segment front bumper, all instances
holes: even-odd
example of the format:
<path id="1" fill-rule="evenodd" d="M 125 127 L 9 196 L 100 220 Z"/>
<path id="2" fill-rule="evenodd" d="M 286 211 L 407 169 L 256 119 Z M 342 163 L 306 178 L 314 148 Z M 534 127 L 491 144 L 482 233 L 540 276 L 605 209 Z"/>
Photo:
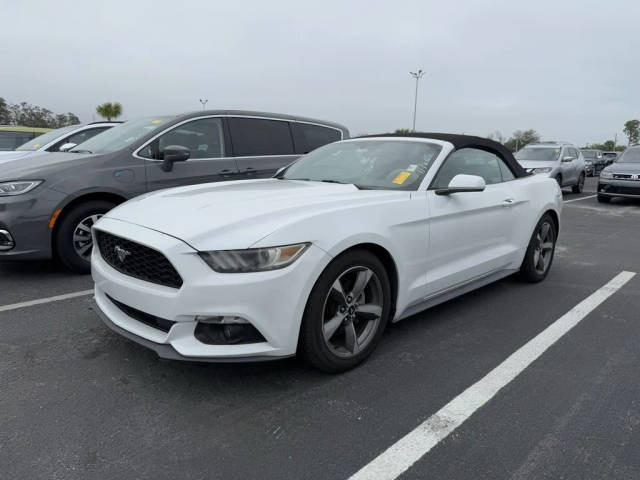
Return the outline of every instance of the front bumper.
<path id="1" fill-rule="evenodd" d="M 241 274 L 221 274 L 213 271 L 197 254 L 196 250 L 178 239 L 150 229 L 104 217 L 98 224 L 97 228 L 158 250 L 168 258 L 183 279 L 183 285 L 177 289 L 151 283 L 128 276 L 112 268 L 101 256 L 98 248 L 94 248 L 92 256 L 92 273 L 95 283 L 95 296 L 96 312 L 109 327 L 140 344 L 153 349 L 163 358 L 199 361 L 252 361 L 278 358 L 295 355 L 300 325 L 307 299 L 316 279 L 330 260 L 330 256 L 313 245 L 292 265 L 284 269 L 265 272 Z M 196 316 L 236 316 L 247 320 L 263 336 L 265 341 L 239 344 L 210 344 L 201 342 L 196 336 Z M 129 315 L 115 304 L 112 299 L 131 308 L 175 323 L 166 331 L 156 328 Z"/>
<path id="2" fill-rule="evenodd" d="M 640 180 L 604 179 L 600 177 L 597 190 L 598 194 L 613 197 L 636 198 L 640 198 Z"/>
<path id="3" fill-rule="evenodd" d="M 0 197 L 0 230 L 7 232 L 13 241 L 14 246 L 8 249 L 0 248 L 0 260 L 49 259 L 52 255 L 51 244 L 51 230 L 48 225 L 52 214 L 57 206 L 63 202 L 65 195 L 41 186 L 26 194 L 10 197 Z"/>

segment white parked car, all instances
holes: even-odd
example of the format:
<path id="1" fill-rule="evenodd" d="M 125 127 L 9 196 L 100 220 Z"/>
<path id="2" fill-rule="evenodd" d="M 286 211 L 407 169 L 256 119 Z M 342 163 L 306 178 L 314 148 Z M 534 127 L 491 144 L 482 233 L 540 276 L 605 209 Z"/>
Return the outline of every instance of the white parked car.
<path id="1" fill-rule="evenodd" d="M 108 212 L 94 227 L 93 276 L 95 283 L 95 310 L 108 326 L 121 334 L 156 351 L 163 358 L 204 361 L 266 360 L 302 354 L 319 369 L 334 372 L 347 370 L 365 359 L 375 348 L 388 321 L 398 321 L 434 305 L 519 271 L 524 279 L 535 283 L 545 278 L 552 263 L 562 205 L 561 191 L 556 180 L 526 173 L 504 146 L 486 139 L 460 135 L 418 134 L 366 137 L 333 143 L 311 152 L 270 179 L 225 182 L 169 189 L 137 197 Z"/>

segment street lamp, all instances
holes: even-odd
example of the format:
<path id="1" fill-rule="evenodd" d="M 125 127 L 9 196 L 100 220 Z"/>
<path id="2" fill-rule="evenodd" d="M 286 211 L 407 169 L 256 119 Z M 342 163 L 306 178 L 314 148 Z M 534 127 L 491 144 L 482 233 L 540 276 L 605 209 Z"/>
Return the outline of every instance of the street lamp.
<path id="1" fill-rule="evenodd" d="M 424 71 L 420 69 L 416 72 L 410 72 L 410 75 L 416 80 L 415 93 L 414 104 L 413 125 L 413 129 L 411 130 L 415 131 L 416 116 L 417 108 L 417 103 L 418 87 L 419 81 L 425 73 Z"/>
<path id="2" fill-rule="evenodd" d="M 204 111 L 206 104 L 208 101 L 208 99 L 199 99 L 199 100 L 202 105 Z"/>

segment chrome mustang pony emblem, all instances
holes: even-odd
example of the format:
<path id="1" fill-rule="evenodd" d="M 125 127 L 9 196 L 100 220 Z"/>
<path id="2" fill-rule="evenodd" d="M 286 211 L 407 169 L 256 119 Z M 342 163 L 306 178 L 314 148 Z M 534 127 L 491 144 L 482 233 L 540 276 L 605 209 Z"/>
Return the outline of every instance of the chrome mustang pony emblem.
<path id="1" fill-rule="evenodd" d="M 116 245 L 114 249 L 117 256 L 120 262 L 124 262 L 127 256 L 131 255 L 131 252 L 122 248 L 118 245 Z"/>

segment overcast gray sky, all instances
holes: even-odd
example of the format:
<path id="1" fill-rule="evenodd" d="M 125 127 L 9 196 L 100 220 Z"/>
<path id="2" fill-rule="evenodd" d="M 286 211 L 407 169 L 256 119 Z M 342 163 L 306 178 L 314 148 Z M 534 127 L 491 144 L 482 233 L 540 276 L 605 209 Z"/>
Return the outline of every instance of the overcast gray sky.
<path id="1" fill-rule="evenodd" d="M 105 101 L 121 101 L 126 119 L 155 114 L 177 113 L 201 108 L 198 99 L 209 98 L 208 107 L 253 109 L 305 115 L 344 123 L 354 134 L 386 131 L 411 126 L 414 86 L 409 70 L 426 69 L 419 94 L 417 129 L 485 135 L 497 129 L 508 135 L 517 129 L 534 128 L 548 139 L 560 139 L 580 143 L 605 141 L 617 133 L 619 142 L 627 142 L 621 132 L 624 121 L 640 117 L 640 1 L 617 1 L 443 1 L 256 1 L 173 1 L 111 0 L 107 2 L 46 0 L 0 0 L 0 96 L 11 102 L 27 101 L 60 112 L 73 111 L 84 121 L 92 121 L 96 105 Z"/>

